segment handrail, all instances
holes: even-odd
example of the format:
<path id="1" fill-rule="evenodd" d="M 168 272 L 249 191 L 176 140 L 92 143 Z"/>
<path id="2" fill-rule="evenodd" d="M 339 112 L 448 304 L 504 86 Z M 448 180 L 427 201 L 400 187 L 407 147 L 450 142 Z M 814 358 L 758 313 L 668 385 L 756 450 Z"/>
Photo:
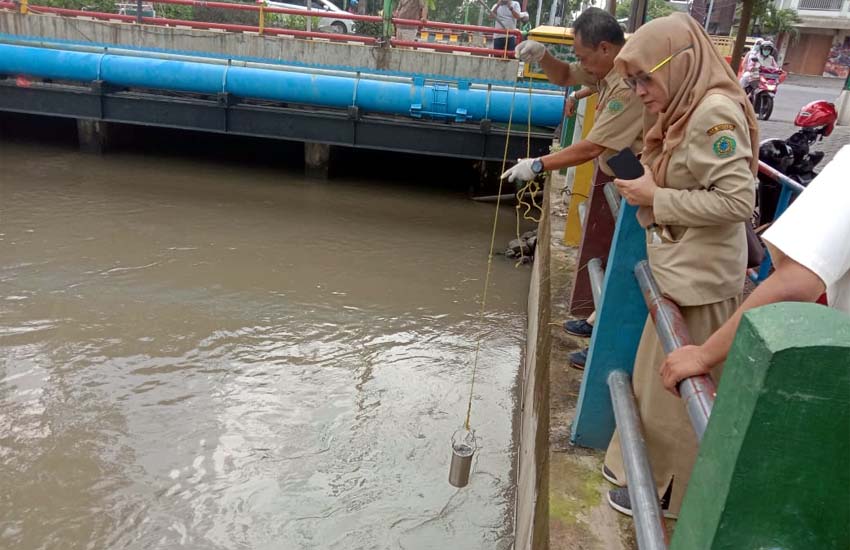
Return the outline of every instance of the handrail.
<path id="1" fill-rule="evenodd" d="M 783 212 L 787 209 L 793 195 L 798 195 L 804 191 L 806 187 L 760 160 L 758 168 L 759 172 L 771 178 L 777 182 L 782 186 L 772 222 L 779 218 Z M 768 251 L 765 256 L 758 270 L 754 275 L 750 275 L 750 279 L 755 283 L 759 283 L 764 280 L 769 276 L 772 265 L 772 260 Z"/>
<path id="2" fill-rule="evenodd" d="M 669 355 L 674 350 L 692 343 L 685 320 L 676 304 L 662 294 L 654 279 L 647 261 L 643 259 L 635 267 L 635 274 L 654 324 L 664 352 Z M 716 386 L 712 378 L 706 374 L 683 379 L 679 384 L 678 388 L 687 410 L 690 420 L 698 441 L 701 441 L 713 407 L 716 391 Z"/>
<path id="3" fill-rule="evenodd" d="M 759 161 L 758 171 L 774 179 L 784 187 L 789 188 L 792 192 L 799 193 L 805 190 L 804 186 L 762 161 Z"/>
<path id="4" fill-rule="evenodd" d="M 86 17 L 101 20 L 114 20 L 155 25 L 183 26 L 198 29 L 213 29 L 238 32 L 254 32 L 270 35 L 292 36 L 298 38 L 318 38 L 342 41 L 354 41 L 366 44 L 378 44 L 380 39 L 370 36 L 308 31 L 271 27 L 261 24 L 256 26 L 231 23 L 220 23 L 159 17 L 152 17 L 52 7 L 29 2 L 27 10 L 36 14 L 43 13 L 75 17 Z M 156 0 L 156 4 L 165 4 L 241 11 L 256 12 L 259 18 L 267 14 L 295 15 L 309 17 L 331 17 L 337 19 L 370 22 L 383 22 L 382 17 L 324 10 L 295 9 L 257 4 L 196 0 Z M 490 27 L 434 21 L 426 21 L 392 18 L 393 24 L 400 26 L 473 33 L 491 36 L 511 35 L 522 41 L 522 35 L 518 29 L 507 31 Z M 392 38 L 388 41 L 391 45 L 448 52 L 458 52 L 497 57 L 514 57 L 513 52 L 490 48 L 403 40 Z M 0 1 L 0 9 L 18 9 L 19 3 L 12 1 Z"/>
<path id="5" fill-rule="evenodd" d="M 667 550 L 666 535 L 661 509 L 656 490 L 655 481 L 652 473 L 635 398 L 632 392 L 630 377 L 625 371 L 618 369 L 609 373 L 607 381 L 611 397 L 615 420 L 619 433 L 624 466 L 627 473 L 629 494 L 634 519 L 637 542 L 639 550 Z"/>

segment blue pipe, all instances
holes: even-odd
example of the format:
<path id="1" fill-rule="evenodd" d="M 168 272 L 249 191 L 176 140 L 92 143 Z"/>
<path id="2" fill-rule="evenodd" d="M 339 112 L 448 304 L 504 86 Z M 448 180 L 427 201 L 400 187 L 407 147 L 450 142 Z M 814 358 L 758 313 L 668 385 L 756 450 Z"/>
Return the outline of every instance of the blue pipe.
<path id="1" fill-rule="evenodd" d="M 0 74 L 89 82 L 99 80 L 119 86 L 191 92 L 207 94 L 228 93 L 238 97 L 263 99 L 340 108 L 356 105 L 365 112 L 371 112 L 477 121 L 486 118 L 499 122 L 507 122 L 511 117 L 515 124 L 526 124 L 530 107 L 533 126 L 555 126 L 560 122 L 563 105 L 563 95 L 530 93 L 519 86 L 514 93 L 440 84 L 429 84 L 413 79 L 410 83 L 371 79 L 183 61 L 165 60 L 156 58 L 81 52 L 0 44 Z"/>

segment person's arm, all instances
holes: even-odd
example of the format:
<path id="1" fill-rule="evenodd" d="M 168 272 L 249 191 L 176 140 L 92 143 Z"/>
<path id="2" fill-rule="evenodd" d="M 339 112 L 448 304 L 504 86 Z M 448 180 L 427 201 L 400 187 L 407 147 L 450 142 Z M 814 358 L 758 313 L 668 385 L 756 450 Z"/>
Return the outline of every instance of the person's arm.
<path id="1" fill-rule="evenodd" d="M 596 93 L 596 90 L 589 87 L 582 87 L 581 89 L 568 95 L 565 101 L 564 112 L 565 116 L 574 116 L 576 108 L 579 101 L 588 97 Z"/>
<path id="2" fill-rule="evenodd" d="M 605 151 L 604 147 L 584 139 L 561 150 L 541 157 L 544 171 L 552 171 L 567 167 L 577 166 L 586 162 L 596 159 L 601 153 Z"/>
<path id="3" fill-rule="evenodd" d="M 428 8 L 428 4 L 427 0 L 422 0 L 421 5 L 421 15 L 420 19 L 421 23 L 425 24 L 427 22 Z"/>
<path id="4" fill-rule="evenodd" d="M 791 301 L 798 302 L 814 302 L 825 291 L 825 285 L 818 275 L 790 258 L 786 257 L 777 267 L 775 272 L 756 288 L 731 317 L 703 344 L 698 346 L 690 345 L 675 350 L 666 357 L 660 371 L 665 388 L 675 393 L 677 384 L 685 378 L 708 373 L 716 366 L 724 362 L 729 352 L 743 314 L 751 309 L 768 304 Z"/>
<path id="5" fill-rule="evenodd" d="M 521 7 L 520 7 L 518 2 L 511 2 L 513 3 L 509 4 L 513 18 L 516 20 L 520 20 L 521 18 Z"/>
<path id="6" fill-rule="evenodd" d="M 547 51 L 540 63 L 541 66 L 549 81 L 554 84 L 565 87 L 573 84 L 571 77 L 571 69 L 569 64 L 559 60 L 553 56 Z"/>
<path id="7" fill-rule="evenodd" d="M 690 122 L 684 142 L 679 146 L 687 148 L 687 167 L 701 187 L 688 189 L 676 189 L 671 187 L 655 188 L 652 200 L 653 211 L 656 223 L 663 225 L 675 225 L 689 227 L 706 227 L 749 220 L 752 214 L 755 198 L 755 178 L 752 172 L 752 149 L 747 121 L 740 106 L 722 96 L 710 96 L 709 102 L 700 106 Z"/>

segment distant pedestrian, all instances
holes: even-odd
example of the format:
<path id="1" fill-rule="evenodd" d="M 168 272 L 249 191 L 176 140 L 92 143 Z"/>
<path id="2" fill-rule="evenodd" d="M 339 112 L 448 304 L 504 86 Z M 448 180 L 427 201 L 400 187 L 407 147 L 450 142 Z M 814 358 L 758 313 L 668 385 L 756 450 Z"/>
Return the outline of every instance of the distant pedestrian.
<path id="1" fill-rule="evenodd" d="M 397 5 L 392 18 L 411 20 L 417 20 L 424 25 L 427 21 L 428 7 L 427 0 L 400 0 Z M 419 30 L 417 27 L 401 25 L 395 25 L 396 37 L 401 40 L 412 41 L 416 40 Z"/>
<path id="2" fill-rule="evenodd" d="M 493 49 L 505 52 L 513 51 L 516 45 L 516 37 L 509 32 L 517 29 L 517 23 L 521 18 L 521 7 L 518 1 L 512 0 L 500 0 L 491 8 L 490 17 L 495 19 L 495 27 L 497 31 L 493 41 Z"/>

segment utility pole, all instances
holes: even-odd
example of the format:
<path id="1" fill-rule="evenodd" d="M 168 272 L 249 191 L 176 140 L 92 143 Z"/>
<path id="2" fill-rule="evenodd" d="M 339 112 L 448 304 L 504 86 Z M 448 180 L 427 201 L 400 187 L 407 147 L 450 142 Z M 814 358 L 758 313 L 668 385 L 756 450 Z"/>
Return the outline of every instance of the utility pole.
<path id="1" fill-rule="evenodd" d="M 741 58 L 749 30 L 751 17 L 755 0 L 743 0 L 743 4 L 741 14 L 738 30 L 732 53 L 731 66 L 734 73 L 737 74 L 740 66 Z"/>
<path id="2" fill-rule="evenodd" d="M 606 3 L 606 11 L 607 11 L 612 15 L 616 17 L 616 13 L 617 1 L 615 0 L 607 0 Z"/>
<path id="3" fill-rule="evenodd" d="M 627 30 L 629 33 L 633 33 L 645 22 L 648 5 L 647 0 L 632 0 L 630 16 L 628 21 Z"/>

